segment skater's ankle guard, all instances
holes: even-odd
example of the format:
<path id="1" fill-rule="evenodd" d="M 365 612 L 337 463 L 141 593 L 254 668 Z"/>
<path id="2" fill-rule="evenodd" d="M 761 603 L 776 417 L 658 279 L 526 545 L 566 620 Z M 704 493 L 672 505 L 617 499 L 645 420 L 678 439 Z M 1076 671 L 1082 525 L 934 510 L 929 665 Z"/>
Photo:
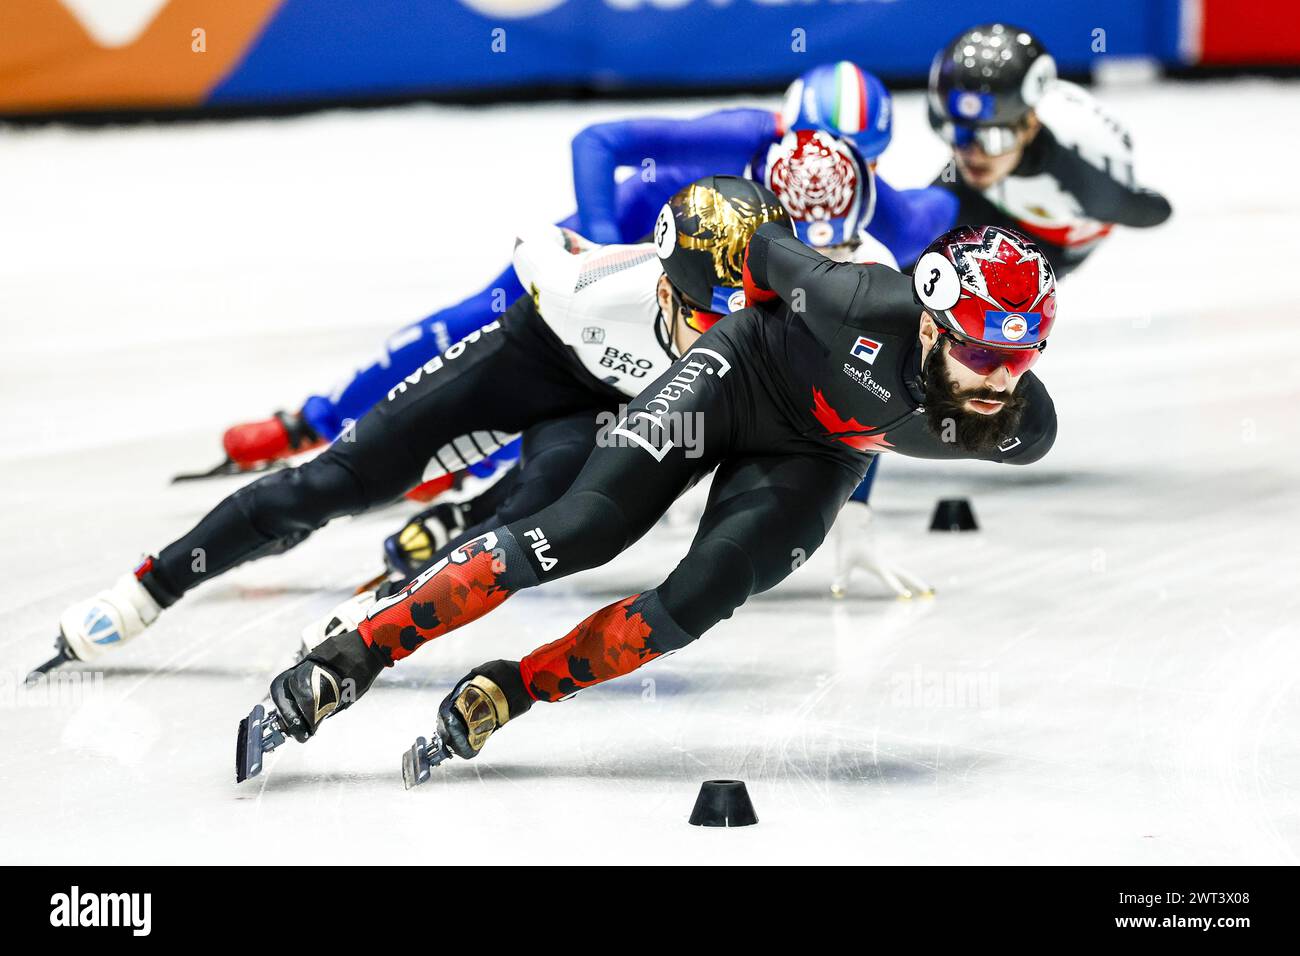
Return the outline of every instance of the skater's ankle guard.
<path id="1" fill-rule="evenodd" d="M 534 700 L 528 693 L 520 673 L 519 661 L 496 660 L 473 668 L 469 675 L 469 681 L 493 699 L 501 725 L 529 710 Z M 485 682 L 477 678 L 487 678 Z"/>
<path id="2" fill-rule="evenodd" d="M 164 609 L 170 607 L 180 599 L 181 595 L 180 591 L 170 586 L 168 582 L 164 580 L 161 570 L 157 565 L 154 556 L 147 556 L 133 572 L 136 578 L 157 604 Z"/>
<path id="3" fill-rule="evenodd" d="M 519 672 L 519 662 L 493 661 L 473 669 L 443 701 L 439 708 L 438 731 L 449 750 L 464 759 L 470 759 L 477 755 L 493 733 L 510 720 L 527 711 L 532 703 Z"/>

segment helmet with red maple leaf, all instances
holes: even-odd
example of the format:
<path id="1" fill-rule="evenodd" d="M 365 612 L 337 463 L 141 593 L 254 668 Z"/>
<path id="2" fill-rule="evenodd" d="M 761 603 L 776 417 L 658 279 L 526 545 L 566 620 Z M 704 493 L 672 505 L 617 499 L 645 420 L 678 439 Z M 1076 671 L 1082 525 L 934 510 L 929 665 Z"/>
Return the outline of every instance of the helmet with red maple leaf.
<path id="1" fill-rule="evenodd" d="M 1056 283 L 1054 271 L 1039 248 L 1033 242 L 1013 230 L 994 226 L 959 226 L 936 239 L 919 258 L 913 272 L 913 286 L 917 300 L 938 324 L 966 339 L 997 349 L 1042 348 L 1054 323 L 1056 308 Z"/>

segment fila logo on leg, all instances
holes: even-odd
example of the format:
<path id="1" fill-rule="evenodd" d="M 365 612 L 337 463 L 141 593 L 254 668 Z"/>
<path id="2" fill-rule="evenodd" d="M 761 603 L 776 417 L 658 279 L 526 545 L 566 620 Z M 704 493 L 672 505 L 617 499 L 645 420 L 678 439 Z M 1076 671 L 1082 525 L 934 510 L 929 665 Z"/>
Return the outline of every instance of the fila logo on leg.
<path id="1" fill-rule="evenodd" d="M 550 546 L 544 532 L 539 527 L 524 532 L 524 536 L 531 540 L 531 546 L 543 571 L 548 571 L 554 568 L 558 563 L 558 559 L 551 557 L 546 554 Z"/>

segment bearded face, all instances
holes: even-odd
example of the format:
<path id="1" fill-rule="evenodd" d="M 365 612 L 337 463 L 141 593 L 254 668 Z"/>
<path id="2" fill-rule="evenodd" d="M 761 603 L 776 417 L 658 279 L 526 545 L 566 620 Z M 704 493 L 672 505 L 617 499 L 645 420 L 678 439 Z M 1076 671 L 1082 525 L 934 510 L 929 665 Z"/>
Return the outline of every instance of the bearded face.
<path id="1" fill-rule="evenodd" d="M 951 441 L 968 454 L 990 453 L 1003 442 L 1017 434 L 1026 405 L 1025 396 L 1016 390 L 1002 391 L 979 387 L 963 390 L 949 371 L 948 363 L 952 360 L 941 341 L 931 349 L 924 362 L 925 406 L 927 422 L 932 432 L 942 440 Z M 968 409 L 966 403 L 973 399 L 987 399 L 1002 403 L 1003 407 L 996 414 L 983 414 Z"/>

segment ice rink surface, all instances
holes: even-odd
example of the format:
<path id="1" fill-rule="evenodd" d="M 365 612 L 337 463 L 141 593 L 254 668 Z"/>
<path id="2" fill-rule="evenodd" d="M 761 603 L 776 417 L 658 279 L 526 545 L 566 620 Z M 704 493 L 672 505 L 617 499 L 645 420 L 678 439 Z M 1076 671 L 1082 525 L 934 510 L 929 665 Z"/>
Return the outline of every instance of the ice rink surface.
<path id="1" fill-rule="evenodd" d="M 446 764 L 428 787 L 404 793 L 399 758 L 417 734 L 429 734 L 437 702 L 470 665 L 523 652 L 563 634 L 593 609 L 658 582 L 689 542 L 689 515 L 663 524 L 612 565 L 527 594 L 404 662 L 308 746 L 285 745 L 254 782 L 233 783 L 235 724 L 291 658 L 301 628 L 379 568 L 379 543 L 414 507 L 399 507 L 333 525 L 290 554 L 251 564 L 199 589 L 80 684 L 51 695 L 21 691 L 22 674 L 48 655 L 59 614 L 186 529 L 237 482 L 168 486 L 169 474 L 215 463 L 221 428 L 301 401 L 366 361 L 389 331 L 478 288 L 506 262 L 516 227 L 570 211 L 567 139 L 586 122 L 638 113 L 696 114 L 716 105 L 704 101 L 459 109 L 422 106 L 287 119 L 101 129 L 0 130 L 0 508 L 0 780 L 0 862 L 395 862 L 493 862 L 1294 863 L 1300 850 L 1300 640 L 1300 495 L 1300 317 L 1295 233 L 1300 201 L 1286 163 L 1300 151 L 1300 86 L 1267 81 L 1115 87 L 1098 91 L 1135 133 L 1140 177 L 1172 198 L 1176 218 L 1150 233 L 1121 230 L 1061 290 L 1058 328 L 1039 371 L 1056 401 L 1061 433 L 1052 454 L 1030 468 L 885 460 L 874 496 L 888 553 L 938 586 L 934 600 L 897 602 L 868 580 L 843 602 L 828 597 L 829 552 L 678 654 L 558 705 L 541 705 L 496 737 L 477 761 Z M 928 183 L 944 159 L 917 94 L 899 96 L 895 140 L 880 169 L 897 187 Z M 746 780 L 762 823 L 744 830 L 700 830 L 685 823 L 700 781 L 724 776 Z M 929 510 L 944 496 L 969 496 L 982 526 L 976 534 L 928 534 Z"/>

